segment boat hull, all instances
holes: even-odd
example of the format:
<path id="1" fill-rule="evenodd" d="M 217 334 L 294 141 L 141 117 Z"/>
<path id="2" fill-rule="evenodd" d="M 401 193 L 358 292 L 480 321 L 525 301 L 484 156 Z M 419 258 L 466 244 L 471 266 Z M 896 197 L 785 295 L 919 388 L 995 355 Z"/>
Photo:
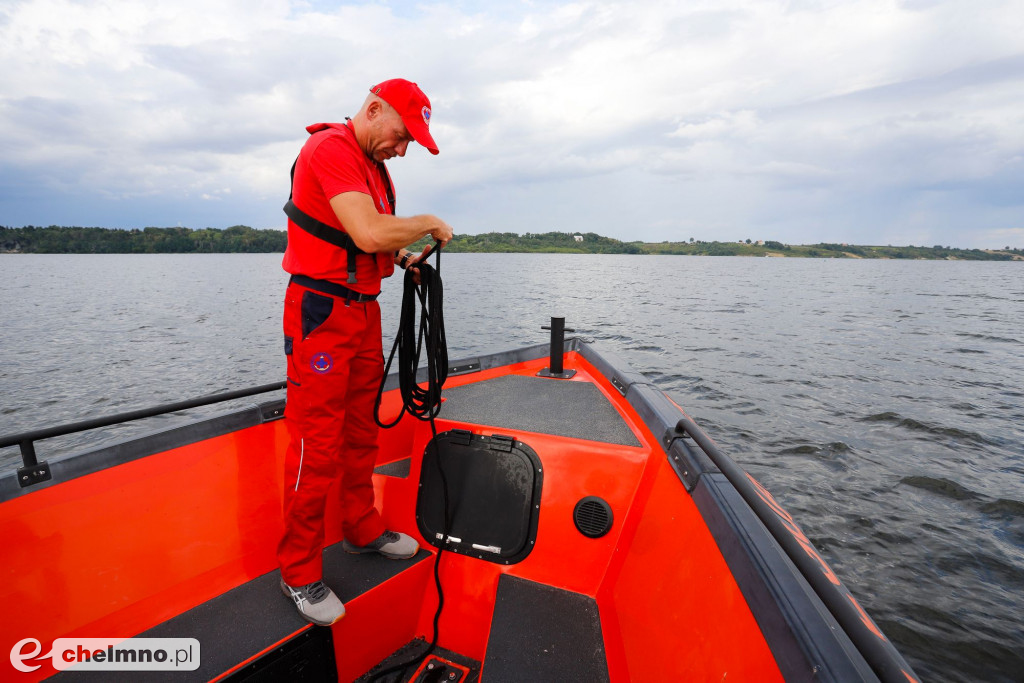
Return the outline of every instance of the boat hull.
<path id="1" fill-rule="evenodd" d="M 862 609 L 865 630 L 891 656 L 880 664 L 827 602 L 853 599 L 788 516 L 763 489 L 756 489 L 789 536 L 783 540 L 750 502 L 713 447 L 701 448 L 682 425 L 693 423 L 677 404 L 619 358 L 575 338 L 564 342 L 563 366 L 576 372 L 570 380 L 538 377 L 549 364 L 545 345 L 453 362 L 437 431 L 526 448 L 535 453 L 540 481 L 529 490 L 536 508 L 528 552 L 502 556 L 486 538 L 463 539 L 441 555 L 438 573 L 445 594 L 437 644 L 475 664 L 472 675 L 487 680 L 588 680 L 868 680 L 914 675 Z M 406 417 L 394 429 L 383 431 L 374 490 L 387 526 L 416 536 L 425 550 L 408 563 L 342 553 L 337 495 L 328 499 L 325 577 L 346 603 L 348 614 L 312 646 L 309 630 L 275 586 L 286 432 L 277 401 L 105 448 L 50 461 L 52 480 L 24 490 L 8 477 L 0 477 L 0 529 L 4 537 L 5 604 L 24 607 L 0 625 L 0 644 L 8 648 L 30 636 L 46 647 L 57 638 L 164 636 L 197 637 L 204 646 L 201 666 L 176 680 L 242 679 L 281 662 L 283 649 L 331 655 L 339 680 L 354 680 L 416 639 L 431 639 L 437 602 L 433 573 L 438 539 L 416 522 L 423 485 L 430 485 L 431 426 Z M 578 506 L 590 498 L 604 501 L 611 522 L 601 535 L 586 534 L 576 523 Z M 480 483 L 450 491 L 455 508 L 481 506 Z M 398 415 L 397 379 L 390 377 L 381 412 Z M 34 681 L 56 673 L 51 661 L 35 660 L 41 667 L 21 676 Z M 478 482 L 504 467 L 484 453 Z M 831 597 L 815 586 L 814 567 L 839 591 Z M 784 548 L 791 540 L 808 560 Z M 486 537 L 487 524 L 468 524 Z"/>

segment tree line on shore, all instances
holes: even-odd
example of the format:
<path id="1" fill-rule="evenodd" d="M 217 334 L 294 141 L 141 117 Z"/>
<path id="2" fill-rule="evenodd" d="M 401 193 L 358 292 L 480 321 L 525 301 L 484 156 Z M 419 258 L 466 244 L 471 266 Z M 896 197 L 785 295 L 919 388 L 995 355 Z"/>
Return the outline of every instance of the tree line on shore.
<path id="1" fill-rule="evenodd" d="M 222 230 L 211 228 L 195 230 L 183 227 L 171 228 L 147 227 L 143 229 L 124 230 L 93 227 L 62 227 L 58 226 L 13 228 L 0 227 L 0 251 L 11 253 L 68 253 L 91 254 L 116 253 L 256 253 L 283 252 L 286 245 L 286 232 L 279 230 L 256 230 L 247 226 L 237 225 Z"/>
<path id="2" fill-rule="evenodd" d="M 828 243 L 805 245 L 789 245 L 776 241 L 754 242 L 750 240 L 733 242 L 703 241 L 691 238 L 687 241 L 648 243 L 638 241 L 625 242 L 593 233 L 528 233 L 492 232 L 475 235 L 456 235 L 447 248 L 449 252 L 622 254 L 659 254 L 725 256 L 765 256 L 835 258 L 949 259 L 968 260 L 1024 260 L 1024 250 L 1007 247 L 1001 250 L 960 249 L 948 246 L 864 246 Z M 32 226 L 13 228 L 0 226 L 0 253 L 65 253 L 88 254 L 119 253 L 282 253 L 287 245 L 286 231 L 267 229 L 258 230 L 241 224 L 224 229 L 159 228 L 155 227 L 127 230 L 94 227 Z"/>

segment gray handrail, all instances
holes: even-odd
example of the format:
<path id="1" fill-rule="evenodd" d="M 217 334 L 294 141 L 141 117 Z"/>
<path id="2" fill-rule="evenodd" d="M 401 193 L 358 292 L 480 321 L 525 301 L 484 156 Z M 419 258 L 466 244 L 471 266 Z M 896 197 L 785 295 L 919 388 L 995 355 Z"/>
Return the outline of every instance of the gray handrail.
<path id="1" fill-rule="evenodd" d="M 132 411 L 57 426 L 0 436 L 0 448 L 19 445 L 23 462 L 25 468 L 31 468 L 39 465 L 35 452 L 34 443 L 40 440 L 93 429 L 211 404 L 278 390 L 285 388 L 286 383 L 282 381 L 242 390 L 238 390 Z"/>

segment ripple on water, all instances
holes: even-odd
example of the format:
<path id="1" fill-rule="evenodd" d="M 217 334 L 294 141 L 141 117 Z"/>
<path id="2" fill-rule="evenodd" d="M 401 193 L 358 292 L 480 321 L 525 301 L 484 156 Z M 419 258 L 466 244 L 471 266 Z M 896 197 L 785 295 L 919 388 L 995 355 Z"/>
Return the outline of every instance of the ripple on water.
<path id="1" fill-rule="evenodd" d="M 645 352 L 664 353 L 665 349 L 659 346 L 653 345 L 635 345 L 631 346 L 625 346 L 624 348 L 629 351 L 640 351 Z"/>
<path id="2" fill-rule="evenodd" d="M 832 472 L 841 473 L 849 471 L 850 466 L 847 460 L 849 455 L 853 453 L 853 449 L 846 443 L 837 441 L 823 444 L 803 443 L 794 445 L 788 440 L 777 444 L 787 446 L 774 452 L 779 456 L 803 456 Z"/>
<path id="3" fill-rule="evenodd" d="M 961 337 L 1006 343 L 1019 344 L 1024 343 L 1017 339 L 1008 337 L 1004 337 L 992 335 L 966 332 L 956 333 L 956 336 Z"/>
<path id="4" fill-rule="evenodd" d="M 872 423 L 888 423 L 900 428 L 917 433 L 923 438 L 936 437 L 946 437 L 975 444 L 989 446 L 998 444 L 994 441 L 974 431 L 941 425 L 931 424 L 925 421 L 904 417 L 897 412 L 887 411 L 866 416 L 858 419 L 859 422 Z"/>
<path id="5" fill-rule="evenodd" d="M 978 499 L 980 495 L 958 483 L 945 478 L 918 475 L 900 478 L 900 483 L 959 501 Z"/>
<path id="6" fill-rule="evenodd" d="M 1024 502 L 1011 499 L 999 498 L 999 499 L 988 502 L 980 506 L 981 511 L 992 516 L 998 516 L 1010 518 L 1024 518 Z"/>
<path id="7" fill-rule="evenodd" d="M 809 444 L 803 444 L 786 448 L 777 452 L 780 454 L 806 454 L 810 455 L 827 454 L 833 455 L 849 453 L 853 450 L 850 446 L 843 442 L 831 442 L 823 445 Z"/>

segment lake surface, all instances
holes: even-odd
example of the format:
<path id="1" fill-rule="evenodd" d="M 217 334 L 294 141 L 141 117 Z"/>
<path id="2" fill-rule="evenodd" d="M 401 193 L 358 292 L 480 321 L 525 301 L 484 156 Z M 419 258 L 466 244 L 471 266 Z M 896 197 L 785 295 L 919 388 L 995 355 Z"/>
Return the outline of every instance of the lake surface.
<path id="1" fill-rule="evenodd" d="M 648 256 L 450 254 L 442 256 L 447 334 L 451 359 L 548 341 L 542 327 L 552 315 L 564 315 L 576 334 L 618 353 L 665 391 L 788 509 L 846 584 L 925 680 L 1024 681 L 1024 263 L 1007 263 Z M 278 381 L 284 373 L 280 320 L 285 283 L 280 254 L 238 255 L 0 255 L 0 294 L 5 315 L 0 335 L 0 432 L 4 434 Z M 203 409 L 91 434 L 58 438 L 36 445 L 41 459 L 191 420 Z M 383 288 L 385 349 L 394 336 L 402 285 L 396 277 Z M 2 450 L 0 466 L 16 467 L 17 449 Z"/>

